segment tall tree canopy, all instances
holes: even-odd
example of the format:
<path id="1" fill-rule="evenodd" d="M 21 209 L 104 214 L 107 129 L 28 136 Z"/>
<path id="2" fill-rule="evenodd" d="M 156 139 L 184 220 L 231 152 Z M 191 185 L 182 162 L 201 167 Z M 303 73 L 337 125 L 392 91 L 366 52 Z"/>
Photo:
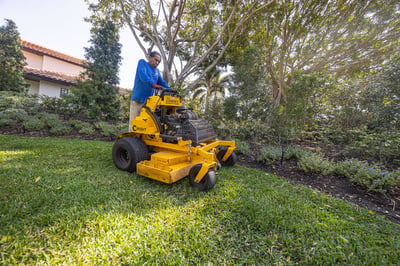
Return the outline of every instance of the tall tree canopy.
<path id="1" fill-rule="evenodd" d="M 20 42 L 19 32 L 18 32 L 16 24 L 11 20 L 6 19 L 6 25 L 0 27 L 0 91 L 11 91 L 22 92 L 27 88 L 28 84 L 24 81 L 23 74 L 23 68 L 26 64 L 25 62 L 25 58 L 22 52 L 22 46 Z"/>
<path id="2" fill-rule="evenodd" d="M 272 8 L 255 16 L 251 23 L 246 23 L 247 29 L 242 36 L 262 49 L 262 53 L 272 84 L 272 94 L 275 105 L 279 105 L 284 101 L 287 88 L 293 82 L 294 74 L 298 69 L 307 74 L 314 72 L 323 72 L 340 75 L 349 75 L 362 71 L 367 71 L 384 61 L 398 47 L 400 38 L 400 12 L 399 2 L 394 0 L 367 0 L 363 1 L 355 0 L 344 1 L 330 0 L 288 0 L 279 2 Z M 243 39 L 238 43 L 243 45 Z"/>
<path id="3" fill-rule="evenodd" d="M 174 83 L 181 86 L 186 79 L 197 71 L 197 67 L 208 60 L 210 63 L 191 85 L 189 88 L 193 87 L 203 76 L 207 72 L 213 69 L 223 57 L 224 52 L 249 19 L 259 12 L 270 6 L 273 1 L 252 0 L 248 1 L 234 1 L 208 0 L 204 1 L 194 0 L 162 0 L 158 1 L 142 0 L 98 0 L 90 4 L 94 19 L 101 14 L 111 14 L 113 18 L 128 26 L 145 55 L 156 45 L 162 56 L 164 72 L 164 79 L 169 83 Z M 211 55 L 215 55 L 215 60 L 209 60 Z"/>

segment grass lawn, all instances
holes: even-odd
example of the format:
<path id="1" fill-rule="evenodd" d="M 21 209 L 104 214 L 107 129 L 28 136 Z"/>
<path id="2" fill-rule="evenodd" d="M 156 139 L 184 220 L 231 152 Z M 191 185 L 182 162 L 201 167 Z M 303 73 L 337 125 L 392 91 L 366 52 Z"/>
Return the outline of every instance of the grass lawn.
<path id="1" fill-rule="evenodd" d="M 217 185 L 210 191 L 205 193 L 191 187 L 187 178 L 173 185 L 167 185 L 115 169 L 111 156 L 112 142 L 106 142 L 44 138 L 29 138 L 0 135 L 0 265 L 29 264 L 76 264 L 80 265 L 117 264 L 229 264 L 252 264 L 256 265 L 277 264 L 340 264 L 373 265 L 398 264 L 400 260 L 400 227 L 366 210 L 360 210 L 345 202 L 303 187 L 295 186 L 276 176 L 253 169 L 237 166 L 221 169 L 217 174 Z"/>

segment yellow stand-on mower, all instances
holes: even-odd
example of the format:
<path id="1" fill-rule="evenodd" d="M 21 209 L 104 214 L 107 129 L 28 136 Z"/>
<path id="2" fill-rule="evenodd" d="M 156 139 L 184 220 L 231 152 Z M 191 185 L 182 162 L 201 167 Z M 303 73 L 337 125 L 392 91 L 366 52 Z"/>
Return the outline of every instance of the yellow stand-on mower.
<path id="1" fill-rule="evenodd" d="M 136 171 L 139 175 L 170 184 L 188 176 L 190 184 L 200 190 L 208 190 L 214 187 L 216 180 L 215 172 L 222 166 L 233 166 L 237 160 L 234 141 L 228 141 L 216 140 L 215 132 L 211 125 L 189 109 L 182 105 L 182 97 L 174 90 L 156 90 L 156 95 L 148 98 L 139 116 L 132 121 L 132 131 L 119 135 L 113 146 L 112 153 L 113 161 L 117 168 L 131 172 Z"/>

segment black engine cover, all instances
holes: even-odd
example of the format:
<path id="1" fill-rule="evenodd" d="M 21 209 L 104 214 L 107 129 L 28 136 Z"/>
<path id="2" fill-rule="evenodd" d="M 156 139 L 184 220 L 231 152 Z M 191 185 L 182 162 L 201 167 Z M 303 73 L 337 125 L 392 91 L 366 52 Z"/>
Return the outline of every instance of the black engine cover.
<path id="1" fill-rule="evenodd" d="M 182 137 L 183 140 L 191 140 L 193 145 L 196 146 L 200 143 L 203 142 L 217 138 L 216 137 L 215 132 L 213 128 L 206 120 L 202 119 L 197 119 L 199 120 L 187 120 L 183 123 L 178 131 L 178 136 Z"/>

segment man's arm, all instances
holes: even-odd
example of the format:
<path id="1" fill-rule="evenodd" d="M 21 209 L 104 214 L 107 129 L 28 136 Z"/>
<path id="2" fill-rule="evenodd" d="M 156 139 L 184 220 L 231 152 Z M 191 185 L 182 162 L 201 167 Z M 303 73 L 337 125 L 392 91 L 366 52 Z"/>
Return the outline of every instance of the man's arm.
<path id="1" fill-rule="evenodd" d="M 164 87 L 164 88 L 171 89 L 167 83 L 165 82 L 161 76 L 160 72 L 159 74 L 158 78 L 157 83 L 158 84 Z"/>

